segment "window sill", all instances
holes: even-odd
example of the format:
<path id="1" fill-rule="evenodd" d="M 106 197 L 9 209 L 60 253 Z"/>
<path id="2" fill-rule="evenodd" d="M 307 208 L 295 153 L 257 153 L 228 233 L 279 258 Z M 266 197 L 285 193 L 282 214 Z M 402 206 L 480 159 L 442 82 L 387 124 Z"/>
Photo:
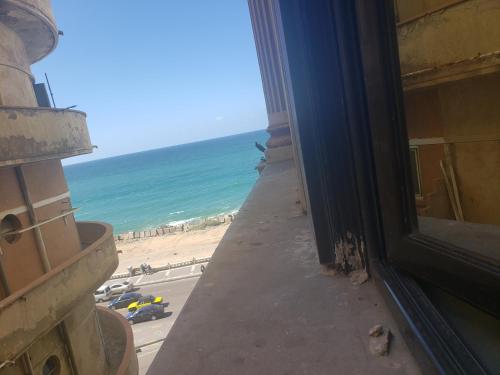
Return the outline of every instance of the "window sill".
<path id="1" fill-rule="evenodd" d="M 369 281 L 359 286 L 354 286 L 346 276 L 322 276 L 307 218 L 296 204 L 295 171 L 291 162 L 280 162 L 267 167 L 220 244 L 150 368 L 147 374 L 324 374 L 328 373 L 351 374 L 420 374 L 419 370 L 402 339 L 395 322 L 373 282 Z M 388 357 L 370 355 L 368 331 L 377 323 L 391 330 L 393 337 Z"/>

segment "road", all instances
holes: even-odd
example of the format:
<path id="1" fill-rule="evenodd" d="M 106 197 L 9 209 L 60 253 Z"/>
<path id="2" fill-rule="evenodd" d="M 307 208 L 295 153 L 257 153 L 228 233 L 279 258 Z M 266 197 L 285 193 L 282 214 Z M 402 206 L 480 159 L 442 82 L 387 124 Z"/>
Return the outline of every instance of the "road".
<path id="1" fill-rule="evenodd" d="M 140 375 L 145 374 L 156 354 L 163 342 L 149 344 L 159 340 L 164 339 L 168 333 L 194 287 L 200 277 L 190 277 L 171 281 L 167 281 L 153 284 L 140 287 L 138 291 L 144 295 L 149 294 L 163 297 L 164 301 L 170 303 L 165 309 L 165 313 L 172 313 L 170 316 L 153 321 L 139 323 L 132 325 L 135 347 L 142 346 L 137 354 L 139 362 Z M 176 272 L 184 274 L 192 273 L 196 270 L 191 270 L 189 266 L 183 273 L 181 269 Z M 118 312 L 126 317 L 127 309 L 119 309 Z M 100 304 L 101 305 L 107 305 L 107 302 Z M 105 284 L 113 283 L 111 281 Z M 163 270 L 162 274 L 166 273 Z"/>
<path id="2" fill-rule="evenodd" d="M 175 268 L 170 269 L 156 272 L 150 275 L 140 275 L 132 277 L 111 280 L 105 283 L 106 285 L 110 285 L 116 282 L 120 282 L 124 280 L 128 280 L 139 286 L 165 282 L 166 281 L 170 281 L 182 279 L 189 277 L 200 276 L 202 272 L 202 267 L 206 267 L 208 263 L 199 263 L 183 267 Z"/>

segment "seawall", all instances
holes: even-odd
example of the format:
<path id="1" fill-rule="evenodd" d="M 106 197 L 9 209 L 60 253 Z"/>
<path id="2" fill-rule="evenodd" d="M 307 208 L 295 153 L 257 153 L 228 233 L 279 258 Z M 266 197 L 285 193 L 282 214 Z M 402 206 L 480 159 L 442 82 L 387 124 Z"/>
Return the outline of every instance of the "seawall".
<path id="1" fill-rule="evenodd" d="M 194 219 L 181 224 L 173 225 L 166 225 L 151 229 L 139 231 L 131 231 L 113 236 L 116 241 L 138 240 L 146 238 L 169 235 L 175 234 L 177 232 L 184 232 L 196 230 L 201 230 L 212 226 L 216 226 L 232 222 L 237 214 L 228 214 L 226 215 L 222 215 L 206 218 Z"/>

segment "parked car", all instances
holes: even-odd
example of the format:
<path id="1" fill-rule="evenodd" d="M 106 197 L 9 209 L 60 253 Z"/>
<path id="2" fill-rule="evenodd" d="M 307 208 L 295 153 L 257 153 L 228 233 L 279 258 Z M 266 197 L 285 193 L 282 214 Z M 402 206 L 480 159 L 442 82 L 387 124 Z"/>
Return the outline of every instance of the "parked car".
<path id="1" fill-rule="evenodd" d="M 125 282 L 118 282 L 110 285 L 112 295 L 119 295 L 123 293 L 130 292 L 132 291 L 134 287 L 134 283 L 127 281 L 123 281 Z"/>
<path id="2" fill-rule="evenodd" d="M 147 295 L 142 297 L 136 302 L 131 303 L 128 307 L 128 312 L 133 312 L 145 306 L 153 304 L 162 305 L 163 307 L 163 298 L 161 297 L 155 297 L 151 295 Z"/>
<path id="3" fill-rule="evenodd" d="M 111 289 L 109 286 L 103 285 L 94 293 L 95 302 L 97 303 L 106 301 L 111 299 L 112 295 L 111 293 Z"/>
<path id="4" fill-rule="evenodd" d="M 155 320 L 164 316 L 164 306 L 161 304 L 151 304 L 138 308 L 135 312 L 130 312 L 127 316 L 127 320 L 132 324 L 144 321 Z"/>
<path id="5" fill-rule="evenodd" d="M 129 292 L 130 293 L 125 293 L 116 298 L 113 299 L 108 305 L 109 308 L 114 309 L 126 308 L 127 307 L 132 303 L 138 301 L 142 296 L 143 295 L 139 293 Z"/>

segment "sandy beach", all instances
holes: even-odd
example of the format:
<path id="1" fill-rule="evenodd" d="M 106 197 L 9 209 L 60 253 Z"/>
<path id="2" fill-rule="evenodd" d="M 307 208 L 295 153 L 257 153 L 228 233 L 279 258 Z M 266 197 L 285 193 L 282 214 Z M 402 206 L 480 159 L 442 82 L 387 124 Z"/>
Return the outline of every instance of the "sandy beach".
<path id="1" fill-rule="evenodd" d="M 210 257 L 215 250 L 230 224 L 226 223 L 216 226 L 212 226 L 205 229 L 194 230 L 185 232 L 176 232 L 168 235 L 132 240 L 117 241 L 116 246 L 119 253 L 119 265 L 115 273 L 127 272 L 128 266 L 137 267 L 143 263 L 147 263 L 154 267 L 159 266 L 186 261 L 196 258 Z"/>

